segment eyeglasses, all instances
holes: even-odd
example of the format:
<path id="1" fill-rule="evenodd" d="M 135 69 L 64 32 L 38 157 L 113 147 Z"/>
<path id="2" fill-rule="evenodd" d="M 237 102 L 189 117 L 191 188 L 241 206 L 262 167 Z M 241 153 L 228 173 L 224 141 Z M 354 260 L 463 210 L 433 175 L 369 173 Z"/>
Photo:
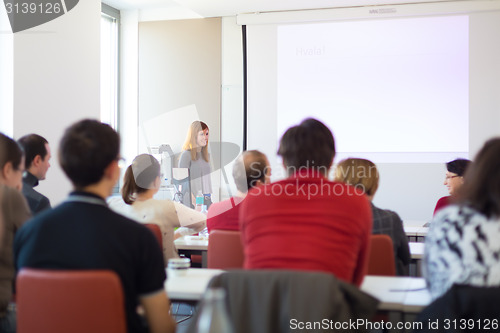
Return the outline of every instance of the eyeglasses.
<path id="1" fill-rule="evenodd" d="M 463 177 L 458 175 L 454 175 L 452 176 L 447 176 L 446 175 L 445 180 L 448 180 L 459 177 Z"/>

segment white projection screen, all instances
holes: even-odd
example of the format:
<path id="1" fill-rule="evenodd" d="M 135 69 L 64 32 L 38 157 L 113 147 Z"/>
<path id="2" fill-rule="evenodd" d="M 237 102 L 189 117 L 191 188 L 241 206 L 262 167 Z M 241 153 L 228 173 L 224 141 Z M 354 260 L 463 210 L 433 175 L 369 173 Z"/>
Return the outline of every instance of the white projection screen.
<path id="1" fill-rule="evenodd" d="M 260 14 L 259 19 L 251 15 L 239 17 L 239 23 L 246 25 L 247 53 L 247 113 L 248 149 L 259 149 L 267 154 L 273 167 L 273 181 L 286 176 L 276 155 L 279 139 L 286 129 L 309 117 L 320 119 L 332 129 L 336 142 L 337 154 L 334 163 L 346 157 L 367 158 L 376 163 L 382 179 L 374 203 L 379 207 L 395 210 L 409 223 L 419 223 L 430 219 L 437 200 L 448 193 L 443 183 L 445 170 L 444 163 L 459 157 L 472 159 L 486 139 L 500 135 L 500 9 L 499 2 L 483 1 L 452 2 L 343 9 L 318 11 L 318 19 L 309 11 L 303 15 Z"/>

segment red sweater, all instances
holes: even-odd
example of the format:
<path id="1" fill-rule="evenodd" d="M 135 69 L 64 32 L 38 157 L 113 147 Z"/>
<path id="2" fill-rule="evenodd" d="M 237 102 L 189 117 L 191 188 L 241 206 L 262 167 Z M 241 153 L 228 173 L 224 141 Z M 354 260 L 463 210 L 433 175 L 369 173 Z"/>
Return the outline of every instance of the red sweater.
<path id="1" fill-rule="evenodd" d="M 250 269 L 279 268 L 330 272 L 340 279 L 360 285 L 366 272 L 370 238 L 372 227 L 372 216 L 370 204 L 365 195 L 351 186 L 336 182 L 331 182 L 317 174 L 307 175 L 307 170 L 285 180 L 252 189 L 240 207 L 240 221 L 245 254 L 245 268 Z"/>
<path id="2" fill-rule="evenodd" d="M 434 215 L 441 209 L 451 204 L 451 196 L 447 196 L 440 198 L 437 203 L 435 207 L 434 213 L 432 214 Z"/>
<path id="3" fill-rule="evenodd" d="M 207 214 L 207 224 L 208 232 L 214 229 L 225 230 L 240 230 L 239 219 L 239 211 L 243 198 L 235 197 L 230 198 L 230 199 L 216 203 L 213 203 L 210 207 Z"/>

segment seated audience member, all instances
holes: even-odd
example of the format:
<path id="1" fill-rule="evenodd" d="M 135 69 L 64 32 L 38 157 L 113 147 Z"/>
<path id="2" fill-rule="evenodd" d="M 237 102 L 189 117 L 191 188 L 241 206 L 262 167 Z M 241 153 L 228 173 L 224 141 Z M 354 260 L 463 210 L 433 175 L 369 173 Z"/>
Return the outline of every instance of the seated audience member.
<path id="1" fill-rule="evenodd" d="M 190 235 L 198 232 L 204 229 L 206 224 L 206 216 L 203 214 L 176 202 L 169 200 L 162 200 L 152 199 L 159 189 L 161 184 L 161 170 L 159 162 L 153 156 L 146 154 L 141 154 L 136 157 L 126 171 L 124 178 L 124 184 L 122 188 L 122 195 L 123 201 L 109 200 L 110 207 L 117 212 L 141 223 L 149 223 L 158 225 L 162 231 L 163 253 L 165 264 L 168 264 L 168 259 L 178 257 L 174 244 L 174 239 L 186 235 Z"/>
<path id="2" fill-rule="evenodd" d="M 396 268 L 397 275 L 403 276 L 409 274 L 409 266 L 411 258 L 409 248 L 407 237 L 404 230 L 403 223 L 398 214 L 392 211 L 381 209 L 375 206 L 372 201 L 379 185 L 379 174 L 375 164 L 369 160 L 354 158 L 349 158 L 339 162 L 335 172 L 335 179 L 356 187 L 363 191 L 367 196 L 371 203 L 373 219 L 373 225 L 372 234 L 385 234 L 391 237 L 393 242 Z"/>
<path id="3" fill-rule="evenodd" d="M 433 300 L 442 295 L 454 284 L 462 284 L 474 286 L 500 286 L 500 148 L 500 138 L 496 138 L 486 142 L 465 174 L 464 185 L 457 191 L 457 204 L 446 206 L 433 218 L 426 240 L 423 264 L 423 272 Z"/>
<path id="4" fill-rule="evenodd" d="M 281 139 L 278 152 L 282 159 L 288 178 L 250 190 L 242 204 L 239 214 L 245 257 L 244 267 L 248 269 L 291 269 L 328 272 L 345 281 L 360 285 L 366 273 L 372 221 L 370 204 L 365 195 L 360 191 L 346 184 L 328 181 L 327 177 L 335 155 L 335 145 L 332 133 L 324 124 L 314 119 L 306 119 L 299 124 L 288 129 Z"/>
<path id="5" fill-rule="evenodd" d="M 153 234 L 145 227 L 109 209 L 104 199 L 110 195 L 120 175 L 119 161 L 120 141 L 118 134 L 109 126 L 94 120 L 82 120 L 69 127 L 65 132 L 59 146 L 59 161 L 63 170 L 74 185 L 74 190 L 63 203 L 52 209 L 39 214 L 25 224 L 16 234 L 14 248 L 17 269 L 28 268 L 73 269 L 105 269 L 115 271 L 120 278 L 123 288 L 128 332 L 149 332 L 137 311 L 138 304 L 142 305 L 150 332 L 174 332 L 175 324 L 169 313 L 169 301 L 164 289 L 165 275 L 161 250 Z"/>
<path id="6" fill-rule="evenodd" d="M 15 306 L 10 304 L 12 296 L 12 288 L 15 274 L 13 252 L 12 248 L 13 244 L 14 234 L 30 216 L 29 209 L 25 199 L 20 191 L 22 186 L 22 176 L 24 168 L 24 162 L 23 153 L 20 147 L 15 141 L 0 132 L 0 218 L 3 222 L 0 228 L 0 332 L 16 332 L 16 315 Z"/>
<path id="7" fill-rule="evenodd" d="M 227 200 L 212 204 L 208 211 L 207 218 L 207 227 L 209 232 L 214 229 L 225 230 L 240 230 L 239 219 L 239 213 L 240 205 L 247 194 L 249 189 L 269 182 L 270 176 L 270 167 L 267 157 L 262 153 L 256 150 L 244 151 L 237 159 L 233 166 L 233 177 L 238 191 L 236 195 Z"/>
<path id="8" fill-rule="evenodd" d="M 38 186 L 40 180 L 44 180 L 50 165 L 49 161 L 51 157 L 50 148 L 46 139 L 36 134 L 29 134 L 19 139 L 18 142 L 23 148 L 25 153 L 25 173 L 23 176 L 23 185 L 22 192 L 28 202 L 32 214 L 34 215 L 46 209 L 50 208 L 50 203 L 49 199 L 34 189 L 34 187 Z"/>
<path id="9" fill-rule="evenodd" d="M 447 187 L 450 195 L 443 197 L 439 199 L 434 210 L 434 215 L 442 208 L 450 204 L 454 195 L 463 184 L 463 177 L 467 168 L 471 161 L 466 159 L 456 159 L 445 164 L 447 169 L 444 183 Z"/>

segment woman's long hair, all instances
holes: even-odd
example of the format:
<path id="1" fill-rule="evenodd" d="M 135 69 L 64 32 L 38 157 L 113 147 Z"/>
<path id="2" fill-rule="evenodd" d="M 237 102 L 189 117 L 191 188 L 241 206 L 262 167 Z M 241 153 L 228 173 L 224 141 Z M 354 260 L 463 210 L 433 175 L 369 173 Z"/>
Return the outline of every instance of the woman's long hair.
<path id="1" fill-rule="evenodd" d="M 191 153 L 191 160 L 195 161 L 197 158 L 197 150 L 195 149 L 197 146 L 197 136 L 200 131 L 208 130 L 208 126 L 204 122 L 200 121 L 195 121 L 189 126 L 187 136 L 184 144 L 182 148 L 184 150 L 189 150 Z M 208 145 L 208 139 L 206 146 L 202 147 L 201 152 L 202 156 L 205 161 L 209 162 Z"/>
<path id="2" fill-rule="evenodd" d="M 154 186 L 154 182 L 160 175 L 160 164 L 152 155 L 146 154 L 141 154 L 136 157 L 126 171 L 124 177 L 124 184 L 122 188 L 122 197 L 125 203 L 130 205 L 134 203 L 136 199 L 136 195 L 145 192 Z"/>
<path id="3" fill-rule="evenodd" d="M 494 138 L 486 142 L 465 172 L 464 183 L 458 190 L 458 197 L 459 201 L 472 207 L 489 218 L 495 218 L 500 217 L 500 138 Z"/>

